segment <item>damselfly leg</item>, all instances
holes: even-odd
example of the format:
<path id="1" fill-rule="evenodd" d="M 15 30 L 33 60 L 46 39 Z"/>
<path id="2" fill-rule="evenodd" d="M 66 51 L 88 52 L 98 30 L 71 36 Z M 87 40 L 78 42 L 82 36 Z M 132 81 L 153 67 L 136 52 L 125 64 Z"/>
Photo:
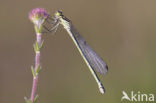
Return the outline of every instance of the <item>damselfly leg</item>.
<path id="1" fill-rule="evenodd" d="M 44 29 L 48 32 L 52 32 L 55 33 L 56 32 L 59 25 L 59 19 L 56 18 L 49 15 L 46 19 L 43 25 Z"/>

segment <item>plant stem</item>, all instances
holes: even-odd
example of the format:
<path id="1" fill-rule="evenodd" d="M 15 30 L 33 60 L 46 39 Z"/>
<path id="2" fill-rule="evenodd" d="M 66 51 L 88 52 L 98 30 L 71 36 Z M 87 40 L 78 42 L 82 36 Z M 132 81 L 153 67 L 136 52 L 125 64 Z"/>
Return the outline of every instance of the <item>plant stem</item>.
<path id="1" fill-rule="evenodd" d="M 33 82 L 32 86 L 31 99 L 32 103 L 34 103 L 34 100 L 36 92 L 38 80 L 38 74 L 35 76 L 33 76 Z M 38 52 L 37 50 L 36 52 L 35 61 L 35 74 L 36 72 L 38 67 L 40 64 L 40 48 Z M 36 36 L 36 42 L 38 43 L 39 47 L 41 47 L 41 36 L 42 34 L 41 33 L 37 33 Z"/>

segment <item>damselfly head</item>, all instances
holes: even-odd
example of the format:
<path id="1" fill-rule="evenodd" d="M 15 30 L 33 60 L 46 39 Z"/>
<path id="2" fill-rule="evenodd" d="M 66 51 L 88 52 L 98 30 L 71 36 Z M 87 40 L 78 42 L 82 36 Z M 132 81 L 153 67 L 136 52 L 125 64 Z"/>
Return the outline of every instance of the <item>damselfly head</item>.
<path id="1" fill-rule="evenodd" d="M 55 15 L 55 19 L 58 19 L 63 17 L 63 12 L 61 10 L 57 10 L 59 11 L 56 11 Z"/>
<path id="2" fill-rule="evenodd" d="M 55 14 L 55 16 L 62 16 L 63 14 L 62 10 L 58 10 Z"/>
<path id="3" fill-rule="evenodd" d="M 55 14 L 55 18 L 58 19 L 63 19 L 68 22 L 70 22 L 70 20 L 66 17 L 64 16 L 62 11 L 60 10 L 58 10 Z"/>

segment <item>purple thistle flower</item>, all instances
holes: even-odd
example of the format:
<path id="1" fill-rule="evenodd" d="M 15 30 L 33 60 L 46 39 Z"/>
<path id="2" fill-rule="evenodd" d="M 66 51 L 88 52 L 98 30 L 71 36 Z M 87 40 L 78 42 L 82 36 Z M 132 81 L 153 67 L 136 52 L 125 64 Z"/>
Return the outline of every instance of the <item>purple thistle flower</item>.
<path id="1" fill-rule="evenodd" d="M 30 13 L 29 11 L 29 19 L 33 22 L 35 26 L 36 32 L 41 32 L 42 28 L 42 24 L 43 24 L 45 20 L 48 16 L 49 15 L 47 11 L 43 8 L 37 8 L 33 9 Z"/>

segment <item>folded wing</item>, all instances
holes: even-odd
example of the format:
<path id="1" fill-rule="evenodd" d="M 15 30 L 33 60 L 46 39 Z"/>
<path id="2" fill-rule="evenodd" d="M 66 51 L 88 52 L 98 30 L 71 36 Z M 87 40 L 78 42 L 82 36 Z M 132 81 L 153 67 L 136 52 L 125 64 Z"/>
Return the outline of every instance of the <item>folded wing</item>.
<path id="1" fill-rule="evenodd" d="M 71 23 L 71 31 L 73 35 L 73 36 L 82 52 L 86 59 L 89 64 L 93 69 L 102 74 L 106 74 L 108 70 L 108 66 L 107 65 L 97 53 L 87 44 L 85 40 L 77 31 L 73 26 Z"/>

